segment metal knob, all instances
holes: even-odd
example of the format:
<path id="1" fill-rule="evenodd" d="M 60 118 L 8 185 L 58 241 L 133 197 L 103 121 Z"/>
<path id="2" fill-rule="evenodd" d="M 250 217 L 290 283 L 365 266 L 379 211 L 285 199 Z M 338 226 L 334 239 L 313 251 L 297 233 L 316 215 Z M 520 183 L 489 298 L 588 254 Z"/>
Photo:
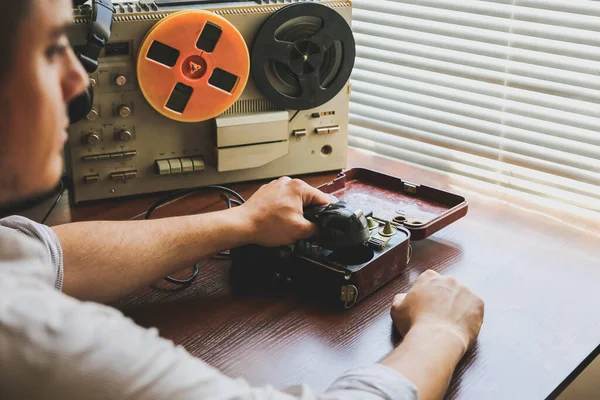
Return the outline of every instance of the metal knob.
<path id="1" fill-rule="evenodd" d="M 99 115 L 98 111 L 94 109 L 93 109 L 89 111 L 86 117 L 86 119 L 90 121 L 94 121 L 94 120 L 98 119 Z"/>
<path id="2" fill-rule="evenodd" d="M 91 145 L 95 145 L 99 143 L 101 138 L 99 134 L 97 133 L 92 132 L 87 135 L 87 143 Z"/>
<path id="3" fill-rule="evenodd" d="M 127 82 L 127 78 L 125 77 L 126 76 L 120 75 L 115 78 L 115 83 L 119 86 L 124 86 Z"/>
<path id="4" fill-rule="evenodd" d="M 131 114 L 131 110 L 129 106 L 123 105 L 124 106 L 120 106 L 118 111 L 120 116 L 126 118 L 124 117 L 129 117 Z"/>
<path id="5" fill-rule="evenodd" d="M 131 132 L 127 130 L 121 130 L 118 135 L 119 140 L 124 141 L 128 141 L 134 138 Z"/>

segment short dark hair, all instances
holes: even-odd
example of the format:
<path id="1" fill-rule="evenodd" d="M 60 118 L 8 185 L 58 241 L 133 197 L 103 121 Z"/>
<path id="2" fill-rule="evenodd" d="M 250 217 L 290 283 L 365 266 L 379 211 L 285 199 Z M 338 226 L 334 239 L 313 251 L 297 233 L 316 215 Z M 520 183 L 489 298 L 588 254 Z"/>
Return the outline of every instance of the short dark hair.
<path id="1" fill-rule="evenodd" d="M 15 54 L 19 29 L 23 21 L 31 10 L 32 0 L 12 0 L 3 5 L 0 15 L 0 38 L 6 38 L 0 41 L 0 85 L 4 82 L 9 72 L 14 61 Z"/>

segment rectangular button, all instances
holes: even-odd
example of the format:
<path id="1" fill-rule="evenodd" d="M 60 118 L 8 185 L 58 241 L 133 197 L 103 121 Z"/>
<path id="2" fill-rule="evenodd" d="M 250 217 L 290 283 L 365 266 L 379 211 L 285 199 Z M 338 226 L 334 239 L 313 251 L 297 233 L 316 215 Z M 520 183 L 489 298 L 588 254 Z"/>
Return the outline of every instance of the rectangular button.
<path id="1" fill-rule="evenodd" d="M 123 172 L 120 172 L 116 173 L 112 173 L 110 174 L 110 178 L 113 180 L 118 180 L 116 181 L 122 180 L 120 181 L 125 180 L 125 176 Z"/>
<path id="2" fill-rule="evenodd" d="M 98 159 L 98 157 L 94 155 L 95 156 L 86 156 L 82 157 L 82 160 L 85 161 L 94 161 Z"/>
<path id="3" fill-rule="evenodd" d="M 178 159 L 169 159 L 168 161 L 170 166 L 171 174 L 175 174 L 180 173 L 182 172 L 182 168 L 181 161 Z"/>
<path id="4" fill-rule="evenodd" d="M 108 154 L 100 154 L 102 155 L 98 155 L 97 158 L 99 161 L 106 160 L 110 159 L 110 155 Z"/>
<path id="5" fill-rule="evenodd" d="M 170 165 L 168 161 L 169 160 L 156 160 L 155 169 L 157 174 L 160 175 L 169 175 L 171 172 Z"/>
<path id="6" fill-rule="evenodd" d="M 204 171 L 205 167 L 204 160 L 200 157 L 192 157 L 191 160 L 193 164 L 193 170 L 196 171 Z"/>
<path id="7" fill-rule="evenodd" d="M 292 132 L 292 136 L 300 137 L 301 136 L 306 136 L 307 132 L 306 129 L 297 129 Z"/>
<path id="8" fill-rule="evenodd" d="M 110 155 L 110 159 L 122 159 L 124 155 L 122 154 L 124 153 L 111 153 Z"/>
<path id="9" fill-rule="evenodd" d="M 182 172 L 185 173 L 194 172 L 193 163 L 191 159 L 192 158 L 180 158 L 180 160 L 182 167 Z"/>
<path id="10" fill-rule="evenodd" d="M 123 173 L 125 179 L 130 179 L 137 178 L 138 176 L 138 172 L 137 170 L 133 170 L 131 171 L 127 171 Z"/>
<path id="11" fill-rule="evenodd" d="M 85 183 L 94 183 L 99 181 L 100 179 L 99 175 L 98 174 L 94 174 L 92 175 L 86 175 L 84 178 Z"/>
<path id="12" fill-rule="evenodd" d="M 135 150 L 131 150 L 133 151 L 127 151 L 123 153 L 123 156 L 126 157 L 132 157 L 137 155 L 137 151 Z"/>

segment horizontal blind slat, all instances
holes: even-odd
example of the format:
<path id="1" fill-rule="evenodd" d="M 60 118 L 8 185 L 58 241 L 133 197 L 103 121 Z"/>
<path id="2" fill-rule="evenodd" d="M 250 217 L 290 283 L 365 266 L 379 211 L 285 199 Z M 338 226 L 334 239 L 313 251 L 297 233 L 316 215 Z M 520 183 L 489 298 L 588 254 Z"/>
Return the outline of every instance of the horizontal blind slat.
<path id="1" fill-rule="evenodd" d="M 476 0 L 392 0 L 406 4 L 410 4 L 430 7 L 443 10 L 451 10 L 481 15 L 485 15 L 503 18 L 512 18 L 520 20 L 534 22 L 556 26 L 575 27 L 578 29 L 587 29 L 592 31 L 596 31 L 600 30 L 600 17 L 588 14 L 584 15 L 572 12 L 567 8 L 548 10 L 543 8 L 529 7 L 523 3 L 515 1 L 514 5 L 510 3 L 503 3 L 491 4 Z M 600 11 L 600 6 L 596 5 L 596 7 L 587 7 L 592 9 L 592 13 Z M 576 3 L 576 1 L 572 1 L 568 3 Z"/>
<path id="2" fill-rule="evenodd" d="M 397 127 L 395 134 L 401 135 L 404 128 L 412 128 L 435 134 L 439 136 L 457 139 L 467 143 L 482 145 L 495 150 L 497 154 L 501 154 L 506 157 L 513 157 L 520 164 L 527 163 L 522 166 L 574 179 L 578 179 L 591 184 L 600 184 L 600 173 L 594 173 L 600 171 L 597 160 L 586 159 L 578 156 L 520 142 L 496 136 L 482 134 L 476 131 L 453 125 L 412 115 L 390 112 L 386 109 L 382 109 L 378 104 L 373 105 L 372 99 L 362 102 L 364 96 L 355 95 L 350 109 L 353 114 L 362 115 L 373 120 L 391 123 Z"/>
<path id="3" fill-rule="evenodd" d="M 528 77 L 509 75 L 503 72 L 456 64 L 448 61 L 397 53 L 390 51 L 357 45 L 357 56 L 359 57 L 391 64 L 390 67 L 401 66 L 409 66 L 420 69 L 477 80 L 524 89 L 592 102 L 600 104 L 600 91 L 579 86 L 575 86 Z"/>
<path id="4" fill-rule="evenodd" d="M 386 155 L 397 159 L 400 158 L 417 165 L 422 166 L 426 166 L 438 170 L 447 171 L 454 174 L 489 182 L 494 184 L 532 194 L 570 203 L 589 210 L 600 211 L 600 207 L 597 200 L 575 195 L 569 192 L 565 193 L 555 192 L 544 186 L 535 185 L 528 181 L 523 182 L 513 178 L 510 179 L 502 175 L 448 161 L 443 159 L 432 157 L 379 143 L 369 141 L 365 144 L 360 136 L 351 136 L 349 142 L 350 146 L 361 148 L 373 151 L 379 154 Z"/>
<path id="5" fill-rule="evenodd" d="M 400 17 L 407 16 L 429 20 L 456 24 L 506 32 L 510 32 L 539 37 L 596 46 L 600 45 L 600 38 L 590 30 L 544 24 L 534 22 L 514 20 L 509 17 L 503 18 L 455 11 L 395 2 L 384 0 L 354 0 L 355 9 L 364 9 L 394 14 Z M 599 25 L 594 31 L 600 30 Z"/>
<path id="6" fill-rule="evenodd" d="M 600 106 L 592 103 L 570 98 L 566 102 L 564 97 L 505 86 L 503 81 L 499 83 L 492 83 L 456 76 L 449 77 L 442 72 L 430 71 L 403 65 L 396 65 L 390 66 L 388 63 L 361 57 L 356 60 L 355 70 L 362 70 L 377 73 L 383 73 L 392 77 L 406 78 L 418 82 L 429 83 L 447 88 L 467 91 L 493 97 L 498 97 L 555 110 L 565 111 L 584 115 L 600 119 Z"/>
<path id="7" fill-rule="evenodd" d="M 451 88 L 429 83 L 356 68 L 352 74 L 352 83 L 361 82 L 378 85 L 405 92 L 422 94 L 466 104 L 483 107 L 505 113 L 503 120 L 507 125 L 525 129 L 531 129 L 560 137 L 567 137 L 573 140 L 594 145 L 600 146 L 600 136 L 598 132 L 600 128 L 600 119 L 576 113 L 553 109 L 511 100 L 497 96 L 484 95 L 463 89 Z M 556 124 L 545 124 L 552 121 Z M 542 130 L 539 124 L 544 124 Z M 583 128 L 578 130 L 573 128 Z"/>
<path id="8" fill-rule="evenodd" d="M 418 55 L 423 52 L 418 47 L 412 48 L 409 52 L 396 44 L 400 43 L 406 47 L 414 46 L 426 46 L 437 51 L 451 50 L 452 51 L 482 56 L 504 60 L 498 65 L 504 68 L 510 67 L 504 61 L 508 58 L 519 63 L 520 68 L 527 68 L 527 75 L 537 72 L 531 66 L 549 67 L 560 71 L 546 70 L 559 75 L 562 71 L 571 71 L 592 76 L 591 78 L 599 81 L 600 61 L 582 59 L 519 48 L 509 47 L 505 44 L 501 45 L 414 31 L 358 21 L 353 24 L 353 28 L 358 40 L 365 38 L 360 44 L 369 45 L 368 41 L 384 41 L 376 47 Z M 385 46 L 391 42 L 395 43 L 391 47 Z M 589 78 L 585 76 L 584 81 Z"/>
<path id="9" fill-rule="evenodd" d="M 509 44 L 513 47 L 552 54 L 563 55 L 570 57 L 600 61 L 600 48 L 592 46 L 562 41 L 516 34 L 512 31 L 508 37 L 507 32 L 497 31 L 448 23 L 438 22 L 432 24 L 429 20 L 404 16 L 400 16 L 360 9 L 355 9 L 354 14 L 354 22 L 361 22 L 390 27 L 395 27 L 411 31 L 435 34 L 445 37 L 462 39 L 505 46 Z"/>
<path id="10" fill-rule="evenodd" d="M 437 110 L 474 119 L 473 121 L 465 120 L 460 125 L 493 135 L 500 135 L 527 143 L 567 151 L 600 160 L 600 136 L 597 131 L 591 131 L 580 129 L 567 125 L 557 124 L 525 117 L 511 115 L 504 110 L 506 104 L 498 98 L 496 109 L 449 100 L 436 96 L 423 95 L 415 91 L 408 91 L 398 90 L 381 85 L 372 78 L 366 82 L 358 80 L 353 80 L 353 92 L 357 94 L 364 94 L 406 104 L 425 108 L 433 111 Z M 513 126 L 516 124 L 525 127 L 525 129 Z M 600 130 L 600 124 L 596 125 Z"/>
<path id="11" fill-rule="evenodd" d="M 599 186 L 600 180 L 600 175 L 596 173 L 558 164 L 541 159 L 534 158 L 514 153 L 506 153 L 494 148 L 481 145 L 459 138 L 441 135 L 410 126 L 401 126 L 393 122 L 377 119 L 375 114 L 356 114 L 356 110 L 352 110 L 351 116 L 351 132 L 356 127 L 363 127 L 386 135 L 387 140 L 392 140 L 396 137 L 401 137 L 451 150 L 458 151 L 463 154 L 481 157 L 493 161 L 502 161 L 507 164 L 575 181 L 585 185 Z"/>
<path id="12" fill-rule="evenodd" d="M 593 0 L 579 0 L 575 1 L 553 0 L 516 0 L 515 4 L 522 6 L 548 10 L 560 11 L 585 15 L 592 15 L 600 18 L 600 2 Z M 491 0 L 485 0 L 486 2 Z"/>
<path id="13" fill-rule="evenodd" d="M 385 130 L 373 129 L 372 121 L 366 118 L 352 114 L 351 117 L 352 123 L 351 127 L 352 135 L 403 149 L 422 153 L 434 157 L 459 162 L 466 165 L 498 173 L 506 176 L 529 181 L 542 185 L 576 193 L 587 197 L 600 199 L 600 186 L 583 183 L 578 181 L 522 167 L 499 160 L 487 157 L 482 157 L 477 150 L 469 154 L 459 145 L 454 145 L 451 139 L 439 142 L 418 140 L 407 136 L 388 135 Z M 427 136 L 424 132 L 413 131 L 416 137 Z"/>
<path id="14" fill-rule="evenodd" d="M 457 66 L 468 66 L 498 72 L 502 74 L 508 73 L 514 78 L 516 82 L 522 79 L 532 79 L 542 81 L 544 86 L 550 86 L 554 84 L 576 86 L 600 91 L 600 77 L 598 73 L 600 67 L 599 63 L 586 62 L 593 65 L 584 65 L 585 61 L 580 63 L 581 68 L 585 67 L 590 73 L 583 73 L 571 71 L 567 73 L 562 69 L 525 63 L 508 59 L 511 55 L 510 50 L 505 49 L 505 57 L 493 57 L 459 51 L 438 47 L 434 47 L 386 38 L 377 37 L 356 33 L 355 36 L 357 45 L 403 55 L 408 55 L 451 63 Z"/>

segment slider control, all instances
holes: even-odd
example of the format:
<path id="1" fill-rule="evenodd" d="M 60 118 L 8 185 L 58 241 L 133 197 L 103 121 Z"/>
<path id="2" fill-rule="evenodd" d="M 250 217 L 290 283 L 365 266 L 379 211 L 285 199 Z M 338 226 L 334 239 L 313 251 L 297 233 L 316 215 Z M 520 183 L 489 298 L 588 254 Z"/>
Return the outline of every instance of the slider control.
<path id="1" fill-rule="evenodd" d="M 338 133 L 340 129 L 339 125 L 335 125 L 333 126 L 319 127 L 315 128 L 314 132 L 317 134 L 321 135 L 322 134 L 329 134 Z"/>

